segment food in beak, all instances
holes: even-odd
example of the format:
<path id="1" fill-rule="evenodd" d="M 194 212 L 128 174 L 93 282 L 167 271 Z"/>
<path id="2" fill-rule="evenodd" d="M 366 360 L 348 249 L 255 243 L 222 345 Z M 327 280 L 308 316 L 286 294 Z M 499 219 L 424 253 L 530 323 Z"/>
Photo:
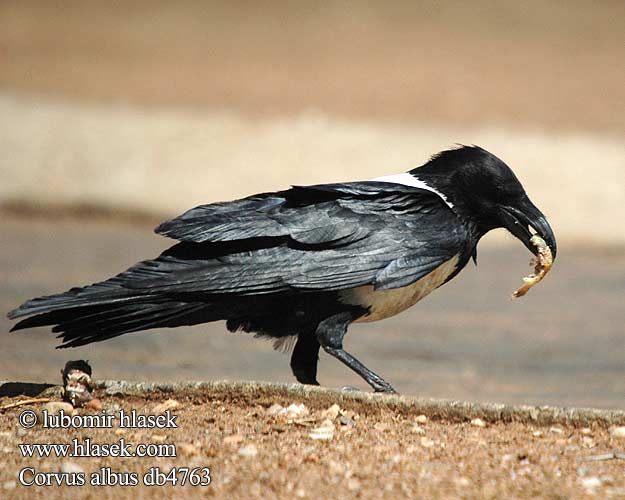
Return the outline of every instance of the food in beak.
<path id="1" fill-rule="evenodd" d="M 530 289 L 541 281 L 551 268 L 553 263 L 553 258 L 551 250 L 544 240 L 539 235 L 534 235 L 530 240 L 531 244 L 536 247 L 538 251 L 537 256 L 532 258 L 530 264 L 534 266 L 534 272 L 528 276 L 523 278 L 524 284 L 512 294 L 511 299 L 513 299 L 524 296 Z"/>

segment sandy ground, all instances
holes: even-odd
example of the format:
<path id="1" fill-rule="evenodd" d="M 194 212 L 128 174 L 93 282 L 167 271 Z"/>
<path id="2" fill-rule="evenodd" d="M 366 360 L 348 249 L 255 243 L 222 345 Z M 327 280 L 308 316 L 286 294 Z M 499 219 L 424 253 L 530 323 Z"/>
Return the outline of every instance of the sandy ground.
<path id="1" fill-rule="evenodd" d="M 102 390 L 96 391 L 106 411 L 117 416 L 110 429 L 44 429 L 41 424 L 26 430 L 18 425 L 18 415 L 25 410 L 42 410 L 42 404 L 30 404 L 2 411 L 1 407 L 26 399 L 22 397 L 0 397 L 0 445 L 4 448 L 0 460 L 0 486 L 4 498 L 89 498 L 196 498 L 200 496 L 219 498 L 416 498 L 621 498 L 625 495 L 624 438 L 618 438 L 613 426 L 598 421 L 573 425 L 564 421 L 542 426 L 523 419 L 508 421 L 471 420 L 471 413 L 450 419 L 417 404 L 413 406 L 398 405 L 381 397 L 368 402 L 318 390 L 304 395 L 292 389 L 220 385 L 197 390 L 178 390 L 174 392 L 146 392 L 135 395 L 108 395 Z M 139 443 L 174 444 L 176 457 L 137 458 L 81 457 L 35 459 L 22 457 L 18 443 L 83 443 L 87 437 L 95 443 L 117 443 L 122 439 L 135 445 Z M 115 472 L 137 473 L 139 486 L 115 487 L 24 487 L 16 480 L 19 469 L 32 466 L 37 472 L 82 471 L 89 482 L 90 474 L 108 466 Z M 210 468 L 211 483 L 206 486 L 182 486 L 150 487 L 142 485 L 144 474 L 154 467 L 167 474 L 175 467 Z M 177 428 L 157 429 L 120 429 L 120 409 L 127 413 L 134 409 L 140 415 L 160 414 L 168 408 L 175 415 Z M 92 410 L 80 409 L 78 415 L 95 414 Z"/>
<path id="2" fill-rule="evenodd" d="M 480 249 L 477 268 L 470 264 L 458 277 L 404 313 L 381 322 L 353 325 L 346 338 L 346 348 L 405 394 L 482 401 L 574 405 L 623 409 L 625 405 L 625 363 L 623 357 L 625 254 L 622 247 L 598 249 L 562 246 L 555 267 L 543 282 L 522 299 L 509 301 L 509 294 L 518 287 L 528 270 L 529 252 L 518 243 L 507 247 Z M 67 359 L 90 359 L 99 378 L 159 381 L 229 379 L 293 381 L 288 365 L 289 355 L 272 350 L 271 342 L 253 339 L 251 335 L 228 333 L 222 323 L 142 332 L 71 350 L 55 350 L 56 340 L 48 330 L 41 329 L 9 334 L 10 323 L 2 313 L 0 320 L 0 378 L 37 382 L 55 380 Z M 117 273 L 137 261 L 156 255 L 171 243 L 151 233 L 151 226 L 131 226 L 91 221 L 35 221 L 15 219 L 0 221 L 0 234 L 12 236 L 0 247 L 0 310 L 5 312 L 32 296 L 62 291 L 76 285 L 92 283 Z M 319 382 L 331 388 L 350 384 L 365 389 L 361 379 L 326 354 L 321 352 Z"/>

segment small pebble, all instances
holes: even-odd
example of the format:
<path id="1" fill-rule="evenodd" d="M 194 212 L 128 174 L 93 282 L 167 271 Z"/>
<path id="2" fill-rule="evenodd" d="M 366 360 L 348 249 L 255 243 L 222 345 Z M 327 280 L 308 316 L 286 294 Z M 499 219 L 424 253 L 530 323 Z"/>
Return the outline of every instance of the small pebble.
<path id="1" fill-rule="evenodd" d="M 158 443 L 163 443 L 167 440 L 167 436 L 164 434 L 152 434 L 150 437 L 151 440 Z"/>
<path id="2" fill-rule="evenodd" d="M 425 430 L 420 426 L 416 424 L 415 424 L 411 427 L 410 431 L 411 433 L 416 434 L 425 434 Z"/>
<path id="3" fill-rule="evenodd" d="M 274 404 L 267 409 L 266 412 L 268 415 L 277 416 L 289 419 L 306 416 L 310 414 L 309 409 L 303 404 L 297 404 L 293 403 L 286 408 L 278 404 Z"/>
<path id="4" fill-rule="evenodd" d="M 65 402 L 49 402 L 44 405 L 42 409 L 47 411 L 49 415 L 54 415 L 59 414 L 61 410 L 68 416 L 73 416 L 75 412 L 73 407 L 71 403 Z"/>
<path id="5" fill-rule="evenodd" d="M 582 445 L 587 448 L 594 448 L 596 445 L 595 441 L 590 437 L 586 436 L 585 435 L 582 439 Z"/>
<path id="6" fill-rule="evenodd" d="M 512 454 L 504 454 L 501 459 L 502 463 L 507 463 L 513 460 L 516 456 Z"/>
<path id="7" fill-rule="evenodd" d="M 81 466 L 74 462 L 62 462 L 60 468 L 60 472 L 63 473 L 84 473 L 84 469 Z"/>
<path id="8" fill-rule="evenodd" d="M 549 430 L 549 432 L 557 434 L 562 434 L 563 432 L 563 430 L 561 428 L 557 427 L 551 427 Z"/>
<path id="9" fill-rule="evenodd" d="M 340 412 L 340 407 L 336 404 L 334 404 L 322 412 L 321 417 L 325 419 L 335 420 L 338 416 Z"/>
<path id="10" fill-rule="evenodd" d="M 592 430 L 590 428 L 586 427 L 587 428 L 583 428 L 580 430 L 581 434 L 585 435 L 589 435 L 592 434 Z"/>
<path id="11" fill-rule="evenodd" d="M 485 423 L 482 419 L 478 418 L 474 418 L 476 419 L 472 419 L 470 423 L 471 423 L 472 426 L 483 428 L 487 426 L 486 425 Z"/>
<path id="12" fill-rule="evenodd" d="M 119 413 L 121 410 L 121 409 L 120 405 L 116 403 L 114 403 L 107 405 L 107 407 L 105 409 L 106 413 L 111 414 L 115 413 Z"/>
<path id="13" fill-rule="evenodd" d="M 296 404 L 292 404 L 290 405 L 279 413 L 289 418 L 299 417 L 309 415 L 309 410 L 303 403 L 298 405 Z"/>
<path id="14" fill-rule="evenodd" d="M 434 441 L 426 437 L 422 437 L 420 441 L 421 446 L 422 446 L 426 448 L 430 448 L 434 446 Z"/>
<path id="15" fill-rule="evenodd" d="M 316 440 L 329 440 L 333 439 L 334 435 L 334 426 L 332 422 L 328 418 L 322 422 L 320 426 L 312 430 L 309 434 L 309 438 Z"/>
<path id="16" fill-rule="evenodd" d="M 350 417 L 346 415 L 341 415 L 338 417 L 338 421 L 342 426 L 346 426 L 351 427 L 355 426 L 355 421 Z"/>
<path id="17" fill-rule="evenodd" d="M 276 403 L 267 408 L 265 412 L 269 415 L 277 415 L 285 408 L 281 405 Z"/>
<path id="18" fill-rule="evenodd" d="M 11 490 L 16 488 L 17 484 L 18 483 L 14 480 L 10 480 L 3 483 L 3 489 L 7 490 Z"/>
<path id="19" fill-rule="evenodd" d="M 418 416 L 415 419 L 416 422 L 420 424 L 425 424 L 428 420 L 428 418 L 424 415 L 423 414 Z"/>
<path id="20" fill-rule="evenodd" d="M 252 444 L 246 446 L 239 449 L 238 451 L 238 455 L 246 457 L 250 457 L 254 456 L 258 454 L 258 451 L 256 447 Z"/>
<path id="21" fill-rule="evenodd" d="M 199 451 L 197 447 L 190 443 L 183 443 L 185 442 L 181 443 L 176 446 L 177 450 L 181 451 L 183 455 L 190 456 L 197 454 Z"/>
<path id="22" fill-rule="evenodd" d="M 318 463 L 320 459 L 319 455 L 315 453 L 309 453 L 304 459 L 305 462 L 310 463 Z"/>
<path id="23" fill-rule="evenodd" d="M 350 477 L 347 482 L 347 486 L 348 490 L 353 491 L 357 491 L 361 489 L 361 485 L 360 481 L 356 478 L 352 477 Z"/>
<path id="24" fill-rule="evenodd" d="M 228 436 L 223 439 L 223 444 L 226 445 L 232 445 L 237 444 L 243 441 L 244 440 L 244 436 L 240 434 L 234 434 L 229 436 Z"/>
<path id="25" fill-rule="evenodd" d="M 593 492 L 595 488 L 600 487 L 603 483 L 602 481 L 599 477 L 595 476 L 591 476 L 587 477 L 582 477 L 581 482 L 584 487 L 589 493 Z"/>
<path id="26" fill-rule="evenodd" d="M 610 433 L 612 437 L 619 439 L 625 439 L 625 426 L 620 426 L 612 429 Z"/>
<path id="27" fill-rule="evenodd" d="M 360 417 L 355 411 L 351 410 L 345 410 L 340 413 L 354 420 L 355 421 L 359 420 Z"/>
<path id="28" fill-rule="evenodd" d="M 152 414 L 161 414 L 168 410 L 173 410 L 179 407 L 179 402 L 173 399 L 167 399 L 167 400 L 155 406 L 152 410 Z"/>

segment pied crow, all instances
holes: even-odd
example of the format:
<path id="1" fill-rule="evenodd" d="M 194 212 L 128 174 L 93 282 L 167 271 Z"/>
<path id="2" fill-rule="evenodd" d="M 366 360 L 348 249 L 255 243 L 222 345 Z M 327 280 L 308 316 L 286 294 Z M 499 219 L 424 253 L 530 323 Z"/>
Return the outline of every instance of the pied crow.
<path id="1" fill-rule="evenodd" d="M 155 232 L 179 241 L 155 259 L 143 261 L 107 280 L 54 295 L 31 299 L 9 313 L 11 319 L 25 317 L 12 330 L 51 325 L 65 347 L 79 346 L 142 330 L 226 320 L 227 330 L 250 332 L 276 339 L 277 345 L 295 339 L 290 366 L 299 383 L 317 384 L 317 366 L 320 347 L 360 375 L 375 391 L 394 392 L 392 386 L 343 349 L 343 338 L 350 323 L 376 321 L 400 313 L 458 274 L 471 258 L 476 259 L 476 244 L 489 230 L 505 227 L 536 255 L 537 249 L 529 242 L 534 230 L 556 255 L 555 235 L 541 212 L 530 200 L 514 173 L 502 160 L 478 146 L 465 146 L 440 152 L 423 165 L 405 173 L 365 181 L 292 187 L 288 190 L 258 194 L 238 200 L 201 205 L 157 227 Z"/>

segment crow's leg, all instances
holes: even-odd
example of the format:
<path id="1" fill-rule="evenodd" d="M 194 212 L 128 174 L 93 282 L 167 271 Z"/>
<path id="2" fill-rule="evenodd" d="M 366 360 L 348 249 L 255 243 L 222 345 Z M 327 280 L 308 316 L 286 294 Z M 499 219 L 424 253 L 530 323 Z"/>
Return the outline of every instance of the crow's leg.
<path id="1" fill-rule="evenodd" d="M 316 379 L 317 373 L 318 355 L 320 346 L 315 335 L 311 332 L 302 332 L 298 337 L 292 354 L 290 363 L 292 371 L 299 383 L 314 385 L 319 385 Z"/>
<path id="2" fill-rule="evenodd" d="M 370 370 L 354 357 L 350 354 L 343 350 L 342 342 L 348 326 L 354 318 L 352 313 L 347 312 L 332 316 L 320 322 L 317 328 L 316 335 L 319 343 L 325 351 L 343 363 L 354 371 L 359 375 L 377 392 L 396 393 L 392 386 L 379 376 Z"/>

